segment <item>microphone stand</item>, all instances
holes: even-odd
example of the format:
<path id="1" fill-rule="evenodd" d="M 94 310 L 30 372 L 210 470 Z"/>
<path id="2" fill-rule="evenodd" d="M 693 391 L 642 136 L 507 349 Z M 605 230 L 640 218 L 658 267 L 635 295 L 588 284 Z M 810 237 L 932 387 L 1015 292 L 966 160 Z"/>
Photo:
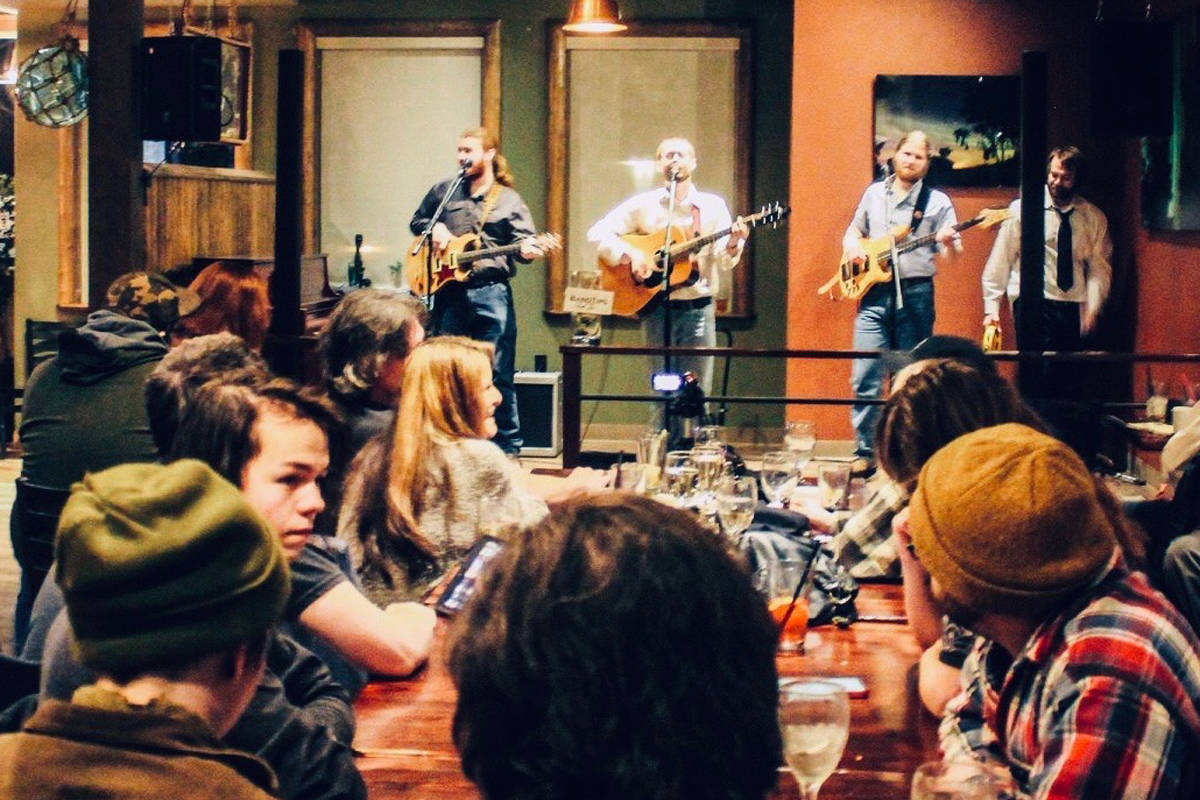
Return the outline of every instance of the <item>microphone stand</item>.
<path id="1" fill-rule="evenodd" d="M 434 253 L 431 238 L 433 229 L 441 217 L 451 197 L 461 185 L 467 173 L 474 164 L 468 163 L 461 167 L 451 182 L 425 227 L 419 235 L 411 250 L 409 255 L 415 255 L 427 244 L 425 259 L 425 270 L 426 274 L 425 293 L 423 300 L 427 308 L 432 308 L 433 299 L 432 286 Z"/>
<path id="2" fill-rule="evenodd" d="M 670 304 L 671 284 L 671 261 L 670 248 L 678 180 L 678 168 L 672 168 L 668 173 L 669 185 L 669 196 L 667 210 L 667 219 L 661 263 L 664 283 L 663 296 L 663 324 L 664 372 L 671 373 L 672 317 Z"/>

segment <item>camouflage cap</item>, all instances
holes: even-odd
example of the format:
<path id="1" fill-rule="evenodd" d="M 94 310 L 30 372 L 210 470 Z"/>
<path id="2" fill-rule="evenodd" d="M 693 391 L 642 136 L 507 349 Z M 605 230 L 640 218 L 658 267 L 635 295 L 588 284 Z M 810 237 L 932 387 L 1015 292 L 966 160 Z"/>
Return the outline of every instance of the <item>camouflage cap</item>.
<path id="1" fill-rule="evenodd" d="M 200 304 L 200 296 L 188 289 L 178 287 L 161 274 L 141 271 L 127 273 L 117 278 L 109 287 L 106 294 L 106 306 L 113 311 L 148 323 L 160 331 L 167 331 L 181 318 L 194 312 Z"/>

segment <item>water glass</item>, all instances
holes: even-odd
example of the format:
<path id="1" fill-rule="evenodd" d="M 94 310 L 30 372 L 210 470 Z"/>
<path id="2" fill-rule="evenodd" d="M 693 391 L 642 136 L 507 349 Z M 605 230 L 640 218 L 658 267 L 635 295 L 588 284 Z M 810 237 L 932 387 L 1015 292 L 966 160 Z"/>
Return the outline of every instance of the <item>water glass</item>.
<path id="1" fill-rule="evenodd" d="M 763 454 L 760 478 L 764 494 L 772 507 L 782 507 L 787 496 L 790 492 L 789 485 L 794 488 L 795 484 L 795 455 L 789 451 L 770 451 Z"/>
<path id="2" fill-rule="evenodd" d="M 666 453 L 664 465 L 665 492 L 682 505 L 688 504 L 694 494 L 697 478 L 697 469 L 692 460 L 691 451 L 671 451 Z"/>
<path id="3" fill-rule="evenodd" d="M 794 453 L 797 460 L 797 472 L 802 471 L 810 459 L 816 443 L 815 423 L 808 420 L 800 420 L 787 423 L 784 437 L 785 449 Z"/>
<path id="4" fill-rule="evenodd" d="M 695 428 L 694 443 L 695 446 L 714 444 L 724 447 L 724 442 L 723 427 L 716 425 L 706 425 Z"/>
<path id="5" fill-rule="evenodd" d="M 643 476 L 647 492 L 652 493 L 659 488 L 667 447 L 667 431 L 655 431 L 645 433 L 638 438 L 637 445 L 637 462 L 645 467 Z"/>
<path id="6" fill-rule="evenodd" d="M 818 495 L 822 506 L 829 511 L 845 510 L 848 506 L 851 471 L 850 464 L 834 463 L 823 463 L 819 465 L 817 477 Z"/>
<path id="7" fill-rule="evenodd" d="M 779 651 L 789 653 L 803 653 L 809 614 L 809 593 L 812 583 L 812 571 L 807 560 L 795 559 L 781 559 L 771 562 L 769 575 L 768 609 L 777 626 L 779 633 Z M 797 593 L 797 588 L 803 578 L 804 584 Z"/>
<path id="8" fill-rule="evenodd" d="M 1002 798 L 1016 796 L 1014 782 L 1004 769 L 976 761 L 964 760 L 960 761 L 939 761 L 923 763 L 914 772 L 911 787 L 911 800 L 998 800 Z"/>
<path id="9" fill-rule="evenodd" d="M 716 499 L 718 518 L 725 534 L 736 542 L 752 522 L 758 498 L 757 487 L 753 478 L 725 477 L 717 484 Z"/>
<path id="10" fill-rule="evenodd" d="M 815 680 L 786 681 L 780 685 L 778 719 L 782 737 L 785 760 L 795 776 L 802 799 L 816 800 L 820 786 L 836 768 L 847 743 L 850 724 L 850 712 L 848 696 L 844 688 L 834 683 Z"/>

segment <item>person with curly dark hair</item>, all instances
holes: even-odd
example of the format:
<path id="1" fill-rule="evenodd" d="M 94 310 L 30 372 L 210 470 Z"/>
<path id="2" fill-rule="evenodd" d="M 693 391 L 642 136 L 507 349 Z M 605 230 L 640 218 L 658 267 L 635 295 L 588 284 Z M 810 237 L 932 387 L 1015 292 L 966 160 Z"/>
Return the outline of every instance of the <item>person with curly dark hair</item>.
<path id="1" fill-rule="evenodd" d="M 465 773 L 489 800 L 504 798 L 762 798 L 774 787 L 782 751 L 776 716 L 775 628 L 745 569 L 691 514 L 640 497 L 612 493 L 569 501 L 538 524 L 517 534 L 490 567 L 451 633 L 449 667 L 459 693 L 452 730 Z"/>

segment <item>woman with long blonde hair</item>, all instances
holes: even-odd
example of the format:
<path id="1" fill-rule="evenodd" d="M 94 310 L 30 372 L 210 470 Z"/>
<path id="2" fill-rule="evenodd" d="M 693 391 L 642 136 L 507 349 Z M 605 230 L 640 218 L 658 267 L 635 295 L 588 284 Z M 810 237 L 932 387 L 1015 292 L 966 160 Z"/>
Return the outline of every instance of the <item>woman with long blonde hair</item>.
<path id="1" fill-rule="evenodd" d="M 492 345 L 460 336 L 433 337 L 413 349 L 405 364 L 394 428 L 365 447 L 349 470 L 338 529 L 346 540 L 369 595 L 380 601 L 418 595 L 477 540 L 481 526 L 525 525 L 537 521 L 547 513 L 547 504 L 525 488 L 520 468 L 490 441 L 496 430 L 494 414 L 501 397 L 492 380 Z"/>

